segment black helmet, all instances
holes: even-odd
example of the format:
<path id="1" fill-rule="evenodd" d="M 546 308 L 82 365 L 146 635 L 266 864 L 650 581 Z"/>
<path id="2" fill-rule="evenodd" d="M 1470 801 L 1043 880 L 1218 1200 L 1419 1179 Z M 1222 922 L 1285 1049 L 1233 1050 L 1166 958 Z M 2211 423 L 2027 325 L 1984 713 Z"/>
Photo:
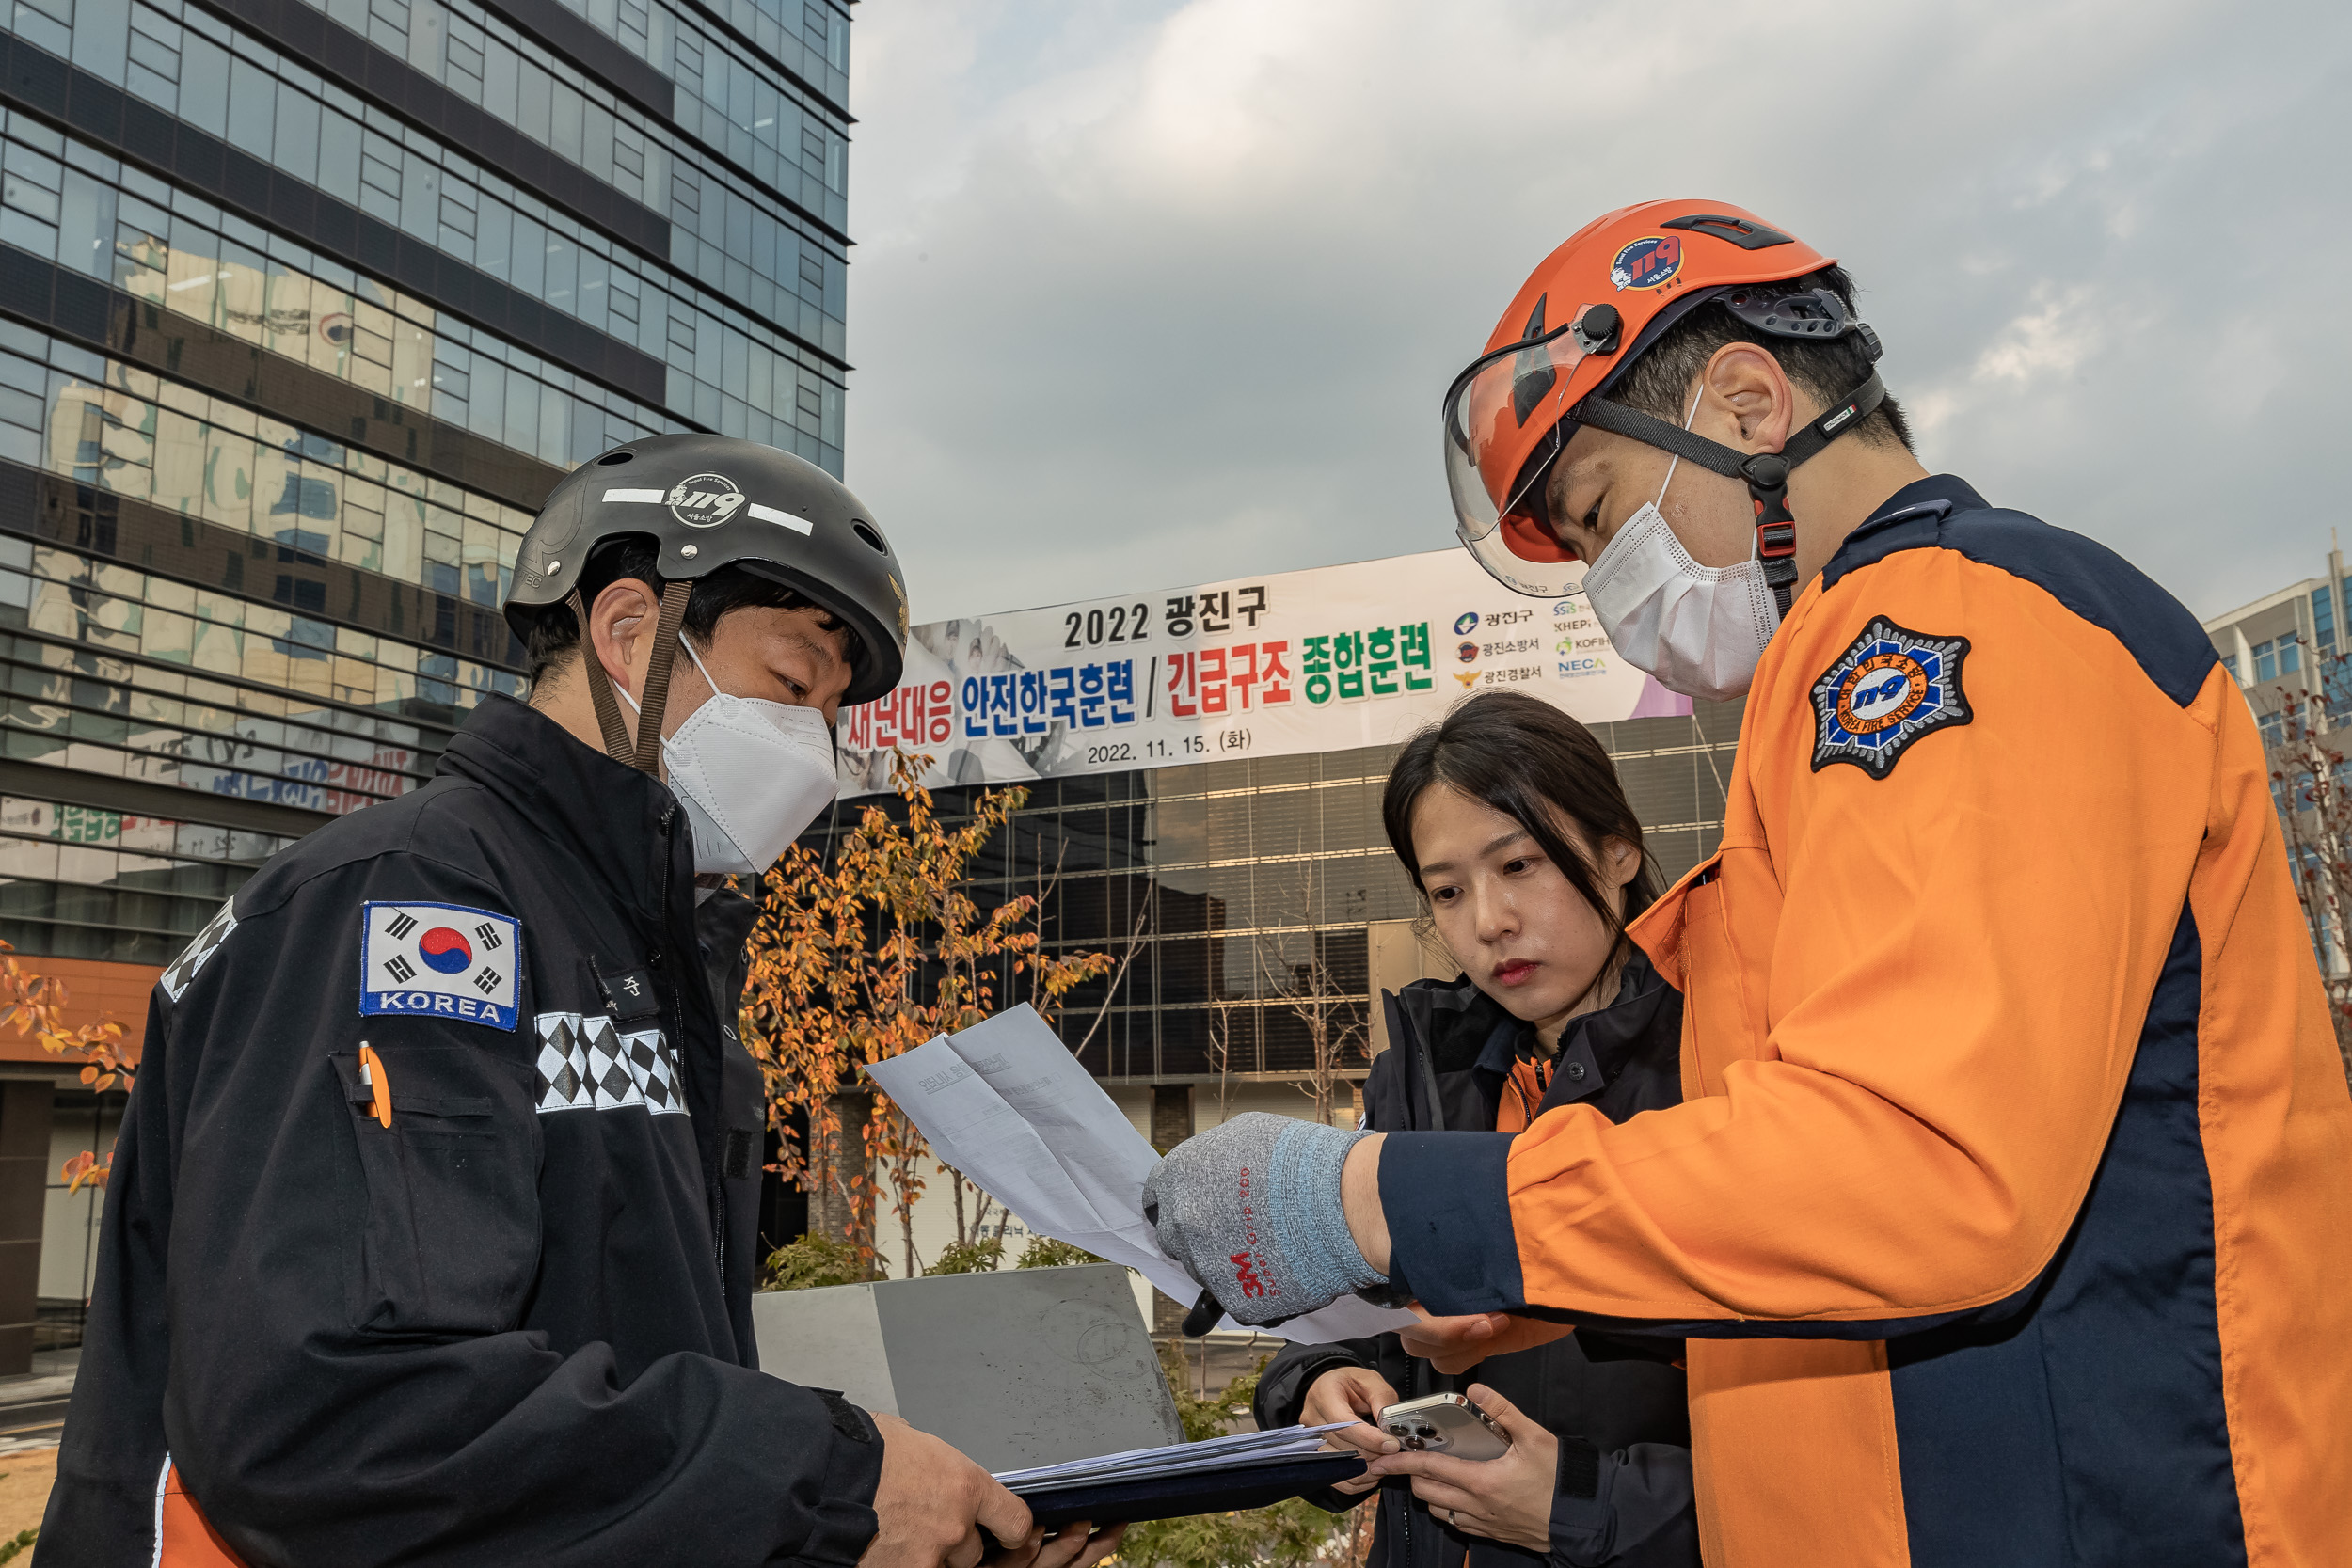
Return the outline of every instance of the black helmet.
<path id="1" fill-rule="evenodd" d="M 830 475 L 797 456 L 754 442 L 712 435 L 688 434 L 649 437 L 619 447 L 576 469 L 553 488 L 520 546 L 504 611 L 511 627 L 525 640 L 541 612 L 570 598 L 592 554 L 607 541 L 643 535 L 659 546 L 659 574 L 671 584 L 686 584 L 725 565 L 737 565 L 792 588 L 840 619 L 851 632 L 852 678 L 843 703 L 865 703 L 888 693 L 899 682 L 909 622 L 904 576 L 886 540 L 856 497 Z"/>

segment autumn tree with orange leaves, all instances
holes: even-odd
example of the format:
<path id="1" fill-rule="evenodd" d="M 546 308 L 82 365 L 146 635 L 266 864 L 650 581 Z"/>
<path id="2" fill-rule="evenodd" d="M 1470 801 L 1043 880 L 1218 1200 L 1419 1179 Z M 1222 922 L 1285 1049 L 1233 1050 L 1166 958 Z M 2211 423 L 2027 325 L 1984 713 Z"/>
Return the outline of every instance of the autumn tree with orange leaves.
<path id="1" fill-rule="evenodd" d="M 13 1026 L 19 1037 L 32 1037 L 47 1053 L 84 1063 L 79 1079 L 96 1091 L 130 1087 L 135 1069 L 121 1056 L 123 1029 L 105 1016 L 93 1023 L 69 1027 L 63 1017 L 70 998 L 63 980 L 26 972 L 8 942 L 0 940 L 0 1027 Z M 102 1159 L 95 1150 L 86 1150 L 66 1161 L 60 1172 L 72 1193 L 86 1184 L 103 1188 L 110 1173 L 114 1152 L 108 1150 Z"/>
<path id="2" fill-rule="evenodd" d="M 856 826 L 836 843 L 830 861 L 797 843 L 765 878 L 763 909 L 751 935 L 740 1035 L 766 1075 L 771 1126 L 783 1135 L 778 1173 L 811 1195 L 810 1230 L 847 1240 L 868 1270 L 878 1265 L 878 1211 L 885 1197 L 899 1227 L 907 1276 L 919 1272 L 913 1245 L 912 1209 L 924 1194 L 922 1134 L 897 1106 L 865 1081 L 862 1070 L 945 1033 L 969 1028 L 1005 1006 L 1026 1000 L 1049 1020 L 1072 989 L 1112 969 L 1109 954 L 1044 955 L 1035 927 L 1040 896 L 1017 895 L 984 914 L 963 887 L 974 861 L 1028 798 L 1019 786 L 981 794 L 969 821 L 950 831 L 938 820 L 930 794 L 916 783 L 930 759 L 898 752 L 892 776 L 906 819 L 902 826 L 878 804 L 866 807 Z M 950 1172 L 960 1223 L 964 1217 L 964 1181 Z M 998 996 L 1000 976 L 1021 994 Z"/>

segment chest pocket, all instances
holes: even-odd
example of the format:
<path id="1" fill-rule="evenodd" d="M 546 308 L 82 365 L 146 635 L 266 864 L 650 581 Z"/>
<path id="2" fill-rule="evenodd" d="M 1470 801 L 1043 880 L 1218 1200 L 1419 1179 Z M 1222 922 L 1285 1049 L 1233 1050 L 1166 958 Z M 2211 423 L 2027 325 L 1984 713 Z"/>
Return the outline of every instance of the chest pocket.
<path id="1" fill-rule="evenodd" d="M 1629 930 L 1665 977 L 1685 996 L 1680 1063 L 1685 1099 L 1723 1093 L 1724 1069 L 1737 1061 L 1774 1059 L 1765 1005 L 1770 963 L 1776 937 L 1782 897 L 1763 849 L 1730 846 L 1695 868 L 1632 924 Z"/>
<path id="2" fill-rule="evenodd" d="M 536 1187 L 537 1144 L 535 1121 L 520 1068 L 463 1047 L 390 1048 L 382 1052 L 392 1106 L 391 1127 L 384 1127 L 372 1110 L 375 1088 L 363 1081 L 355 1052 L 331 1055 L 351 1114 L 359 1184 L 346 1198 L 346 1231 L 356 1241 L 357 1256 L 346 1275 L 348 1303 L 354 1326 L 377 1333 L 497 1333 L 512 1326 L 538 1265 L 540 1233 Z"/>

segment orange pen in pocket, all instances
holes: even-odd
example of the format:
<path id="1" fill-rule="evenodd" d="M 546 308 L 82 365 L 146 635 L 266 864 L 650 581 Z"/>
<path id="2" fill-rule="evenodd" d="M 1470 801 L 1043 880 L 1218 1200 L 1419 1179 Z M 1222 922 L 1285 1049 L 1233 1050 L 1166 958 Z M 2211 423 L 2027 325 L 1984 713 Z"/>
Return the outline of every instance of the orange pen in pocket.
<path id="1" fill-rule="evenodd" d="M 388 1073 L 381 1057 L 369 1044 L 362 1042 L 358 1053 L 359 1066 L 363 1084 L 372 1087 L 373 1096 L 372 1110 L 376 1119 L 388 1130 L 391 1127 L 392 1104 Z"/>

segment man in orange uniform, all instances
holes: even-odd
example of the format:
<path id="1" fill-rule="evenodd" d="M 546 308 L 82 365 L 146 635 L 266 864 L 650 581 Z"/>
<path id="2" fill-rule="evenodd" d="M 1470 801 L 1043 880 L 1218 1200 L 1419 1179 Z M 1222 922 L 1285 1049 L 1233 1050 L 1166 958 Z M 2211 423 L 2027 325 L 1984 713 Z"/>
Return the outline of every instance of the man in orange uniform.
<path id="1" fill-rule="evenodd" d="M 1555 1109 L 1520 1134 L 1364 1134 L 1336 1162 L 1299 1154 L 1256 1173 L 1240 1242 L 1221 1228 L 1239 1173 L 1216 1132 L 1183 1146 L 1152 1179 L 1163 1243 L 1238 1315 L 1263 1322 L 1318 1303 L 1243 1299 L 1226 1255 L 1275 1249 L 1280 1276 L 1376 1286 L 1439 1314 L 1421 1343 L 1463 1363 L 1587 1323 L 1685 1338 L 1704 1552 L 1723 1568 L 1910 1563 L 1919 1568 L 2352 1563 L 2352 1109 L 2249 709 L 2191 614 L 2119 557 L 1918 467 L 1841 268 L 1754 215 L 1715 203 L 1658 202 L 1608 214 L 1541 264 L 1446 400 L 1447 450 L 1463 540 L 1506 584 L 1549 597 L 1581 584 L 1622 655 L 1681 691 L 1749 698 L 1721 848 L 1634 925 L 1633 936 L 1686 994 L 1682 1103 L 1615 1125 L 1581 1106 Z"/>

